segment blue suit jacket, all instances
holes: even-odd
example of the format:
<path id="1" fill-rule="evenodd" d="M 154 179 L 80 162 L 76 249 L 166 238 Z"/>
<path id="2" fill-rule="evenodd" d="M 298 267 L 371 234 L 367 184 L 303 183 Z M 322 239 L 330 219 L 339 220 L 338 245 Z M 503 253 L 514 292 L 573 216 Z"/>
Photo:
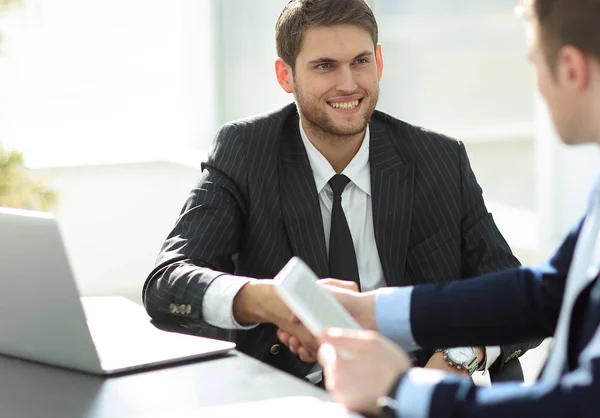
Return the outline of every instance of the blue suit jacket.
<path id="1" fill-rule="evenodd" d="M 416 342 L 423 347 L 508 343 L 531 336 L 546 337 L 554 334 L 565 289 L 566 278 L 573 256 L 576 241 L 581 231 L 582 222 L 568 236 L 553 257 L 544 265 L 534 268 L 522 268 L 491 274 L 478 279 L 452 283 L 442 286 L 418 286 L 414 288 L 411 299 L 411 327 Z M 527 387 L 516 384 L 501 384 L 491 388 L 475 387 L 471 381 L 452 379 L 436 384 L 432 396 L 428 417 L 490 417 L 600 417 L 600 281 L 597 276 L 577 296 L 571 312 L 567 350 L 562 373 L 558 382 L 550 383 L 542 381 Z M 437 321 L 430 320 L 433 315 Z"/>

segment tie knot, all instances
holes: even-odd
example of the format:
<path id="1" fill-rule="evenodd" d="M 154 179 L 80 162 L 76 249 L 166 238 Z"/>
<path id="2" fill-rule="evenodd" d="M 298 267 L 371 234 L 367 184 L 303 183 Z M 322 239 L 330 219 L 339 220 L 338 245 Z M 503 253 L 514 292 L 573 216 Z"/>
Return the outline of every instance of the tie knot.
<path id="1" fill-rule="evenodd" d="M 334 196 L 338 197 L 341 196 L 343 191 L 347 185 L 350 181 L 348 177 L 344 175 L 336 174 L 328 182 L 333 192 Z"/>

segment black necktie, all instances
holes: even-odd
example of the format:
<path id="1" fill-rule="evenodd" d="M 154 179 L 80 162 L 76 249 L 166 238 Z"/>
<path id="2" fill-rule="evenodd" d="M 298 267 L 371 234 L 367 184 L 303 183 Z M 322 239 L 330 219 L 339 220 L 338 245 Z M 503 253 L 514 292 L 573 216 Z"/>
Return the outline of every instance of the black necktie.
<path id="1" fill-rule="evenodd" d="M 341 205 L 342 197 L 342 193 L 350 179 L 344 175 L 335 175 L 329 180 L 329 184 L 333 192 L 333 203 L 331 221 L 329 248 L 329 273 L 330 277 L 343 280 L 354 281 L 360 289 L 360 283 L 356 255 L 349 227 Z"/>

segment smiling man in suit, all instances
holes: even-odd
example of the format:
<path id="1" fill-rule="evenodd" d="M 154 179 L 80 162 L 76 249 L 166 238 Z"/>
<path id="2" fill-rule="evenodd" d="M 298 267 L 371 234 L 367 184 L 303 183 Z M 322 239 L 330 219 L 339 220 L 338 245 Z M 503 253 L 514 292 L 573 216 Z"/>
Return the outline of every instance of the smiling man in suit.
<path id="1" fill-rule="evenodd" d="M 277 339 L 277 328 L 292 333 L 308 346 L 315 340 L 301 325 L 290 321 L 291 314 L 274 291 L 272 279 L 292 256 L 299 256 L 320 276 L 354 281 L 364 292 L 384 286 L 402 286 L 460 279 L 519 265 L 488 212 L 462 143 L 404 122 L 376 110 L 384 62 L 381 47 L 377 42 L 377 24 L 372 12 L 363 0 L 291 0 L 284 9 L 276 25 L 277 58 L 275 65 L 276 78 L 283 89 L 294 96 L 295 102 L 271 113 L 229 123 L 219 130 L 197 186 L 192 190 L 176 224 L 164 244 L 156 266 L 144 284 L 143 297 L 147 311 L 155 320 L 181 325 L 201 335 L 236 341 L 240 350 L 292 374 L 317 382 L 320 378 L 312 358 L 299 358 Z M 531 347 L 539 341 L 496 347 L 474 347 L 473 360 L 481 370 L 493 364 L 499 370 Z M 452 369 L 441 354 L 430 351 L 417 354 L 416 364 Z"/>
<path id="2" fill-rule="evenodd" d="M 327 385 L 337 399 L 351 409 L 376 414 L 380 411 L 376 401 L 382 397 L 386 415 L 404 418 L 513 418 L 546 417 L 597 418 L 600 412 L 600 178 L 592 191 L 585 217 L 573 228 L 555 254 L 545 263 L 533 268 L 510 269 L 476 279 L 442 285 L 427 285 L 394 289 L 382 289 L 362 294 L 330 288 L 365 328 L 376 329 L 405 348 L 481 344 L 496 344 L 521 338 L 554 336 L 553 348 L 539 381 L 529 387 L 513 383 L 491 388 L 475 387 L 471 381 L 431 370 L 411 369 L 406 354 L 388 340 L 373 332 L 332 330 L 324 334 L 320 358 L 324 366 Z M 600 146 L 600 0 L 523 0 L 522 7 L 531 35 L 530 59 L 535 66 L 539 90 L 547 103 L 556 129 L 564 143 L 571 145 L 588 143 Z M 468 356 L 469 348 L 458 350 Z"/>

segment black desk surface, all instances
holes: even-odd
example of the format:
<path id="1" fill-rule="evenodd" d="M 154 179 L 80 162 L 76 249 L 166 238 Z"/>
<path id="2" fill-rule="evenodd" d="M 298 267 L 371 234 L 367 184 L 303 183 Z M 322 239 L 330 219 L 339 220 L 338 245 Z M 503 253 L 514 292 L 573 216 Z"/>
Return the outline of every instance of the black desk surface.
<path id="1" fill-rule="evenodd" d="M 111 377 L 100 377 L 8 357 L 0 356 L 0 418 L 108 418 L 162 416 L 186 416 L 179 413 L 197 408 L 239 403 L 294 396 L 308 396 L 323 400 L 331 400 L 326 392 L 236 351 L 227 355 L 146 371 Z M 93 297 L 96 312 L 103 300 Z"/>

